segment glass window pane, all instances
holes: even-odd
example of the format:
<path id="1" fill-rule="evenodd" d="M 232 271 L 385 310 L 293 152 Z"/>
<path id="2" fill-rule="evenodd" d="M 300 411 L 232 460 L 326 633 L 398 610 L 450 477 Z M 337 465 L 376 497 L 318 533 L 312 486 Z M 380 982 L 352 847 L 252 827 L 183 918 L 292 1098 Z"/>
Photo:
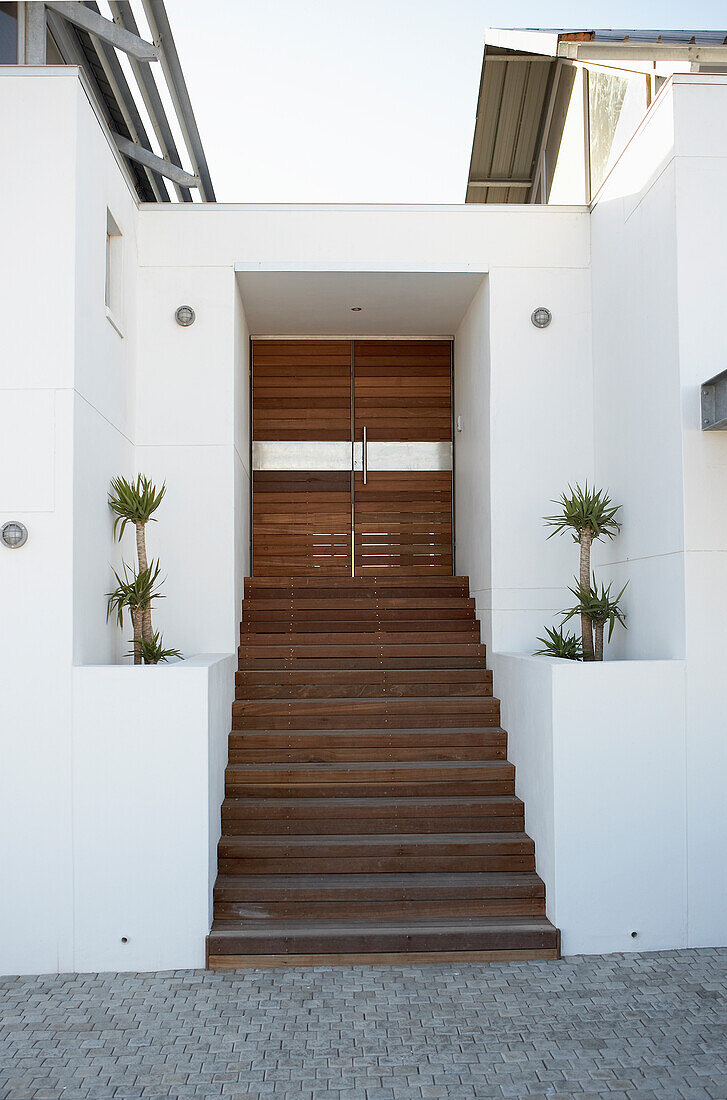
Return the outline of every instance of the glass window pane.
<path id="1" fill-rule="evenodd" d="M 17 64 L 17 3 L 0 3 L 0 64 Z"/>
<path id="2" fill-rule="evenodd" d="M 628 86 L 628 78 L 589 70 L 588 84 L 591 168 L 591 193 L 595 194 L 605 177 L 615 134 Z"/>

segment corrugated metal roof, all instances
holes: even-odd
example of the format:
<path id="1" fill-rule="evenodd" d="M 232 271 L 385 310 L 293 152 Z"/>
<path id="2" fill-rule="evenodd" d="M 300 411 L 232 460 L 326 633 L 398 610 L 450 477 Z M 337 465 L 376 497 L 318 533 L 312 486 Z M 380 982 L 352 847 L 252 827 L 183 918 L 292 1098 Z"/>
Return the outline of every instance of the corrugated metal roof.
<path id="1" fill-rule="evenodd" d="M 503 50 L 487 47 L 483 64 L 466 202 L 527 203 L 545 110 L 557 61 L 535 55 L 519 55 Z M 512 186 L 503 186 L 503 181 L 512 181 Z"/>

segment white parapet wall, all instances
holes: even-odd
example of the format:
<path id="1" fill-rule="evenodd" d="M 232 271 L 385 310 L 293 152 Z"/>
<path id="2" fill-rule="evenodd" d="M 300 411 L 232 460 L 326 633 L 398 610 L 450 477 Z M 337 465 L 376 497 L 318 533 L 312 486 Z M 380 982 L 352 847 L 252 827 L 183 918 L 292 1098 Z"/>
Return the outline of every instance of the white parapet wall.
<path id="1" fill-rule="evenodd" d="M 211 655 L 162 666 L 76 666 L 73 675 L 73 789 L 74 969 L 78 971 L 148 971 L 205 966 L 205 938 L 209 930 L 224 778 L 236 662 L 234 655 Z"/>
<path id="2" fill-rule="evenodd" d="M 561 929 L 563 954 L 656 950 L 689 946 L 687 757 L 685 718 L 686 666 L 684 661 L 614 661 L 591 664 L 497 652 L 492 657 L 497 694 L 502 698 L 502 725 L 509 733 L 509 758 L 516 767 L 516 791 L 525 802 L 526 829 L 536 842 L 537 870 L 546 883 L 548 917 Z"/>

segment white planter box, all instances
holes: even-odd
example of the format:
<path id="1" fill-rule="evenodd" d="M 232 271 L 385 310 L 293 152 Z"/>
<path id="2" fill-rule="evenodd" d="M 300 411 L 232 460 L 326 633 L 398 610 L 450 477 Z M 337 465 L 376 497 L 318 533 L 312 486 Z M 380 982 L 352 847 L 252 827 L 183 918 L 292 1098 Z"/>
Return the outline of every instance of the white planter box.
<path id="1" fill-rule="evenodd" d="M 537 870 L 546 883 L 548 917 L 561 929 L 563 954 L 654 950 L 687 946 L 687 823 L 685 728 L 685 661 L 612 661 L 590 664 L 496 652 L 492 658 L 496 692 L 502 700 L 502 724 L 509 734 L 509 758 L 516 767 L 516 789 L 526 806 L 526 829 L 536 842 Z"/>
<path id="2" fill-rule="evenodd" d="M 163 666 L 82 666 L 73 669 L 73 818 L 74 970 L 79 971 L 161 970 L 205 966 L 205 938 L 210 926 L 218 840 L 236 662 L 234 655 L 212 655 Z"/>

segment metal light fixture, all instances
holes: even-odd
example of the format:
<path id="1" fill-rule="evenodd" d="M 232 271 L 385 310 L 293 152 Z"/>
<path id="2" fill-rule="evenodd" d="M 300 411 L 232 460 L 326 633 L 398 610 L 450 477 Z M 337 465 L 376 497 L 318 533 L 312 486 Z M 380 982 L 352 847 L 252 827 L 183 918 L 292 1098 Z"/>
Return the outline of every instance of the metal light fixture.
<path id="1" fill-rule="evenodd" d="M 176 322 L 183 327 L 189 327 L 194 323 L 196 316 L 194 309 L 190 306 L 186 305 L 182 305 L 176 309 L 175 314 Z"/>
<path id="2" fill-rule="evenodd" d="M 552 314 L 550 310 L 545 307 L 538 307 L 531 313 L 531 321 L 534 326 L 540 329 L 548 327 L 552 320 Z"/>
<path id="3" fill-rule="evenodd" d="M 4 524 L 0 533 L 0 537 L 4 545 L 10 549 L 18 549 L 26 543 L 28 536 L 28 531 L 24 524 L 19 521 L 9 521 Z"/>
<path id="4" fill-rule="evenodd" d="M 362 307 L 356 306 L 355 307 L 351 307 L 351 311 L 355 312 L 359 312 L 362 311 Z"/>

